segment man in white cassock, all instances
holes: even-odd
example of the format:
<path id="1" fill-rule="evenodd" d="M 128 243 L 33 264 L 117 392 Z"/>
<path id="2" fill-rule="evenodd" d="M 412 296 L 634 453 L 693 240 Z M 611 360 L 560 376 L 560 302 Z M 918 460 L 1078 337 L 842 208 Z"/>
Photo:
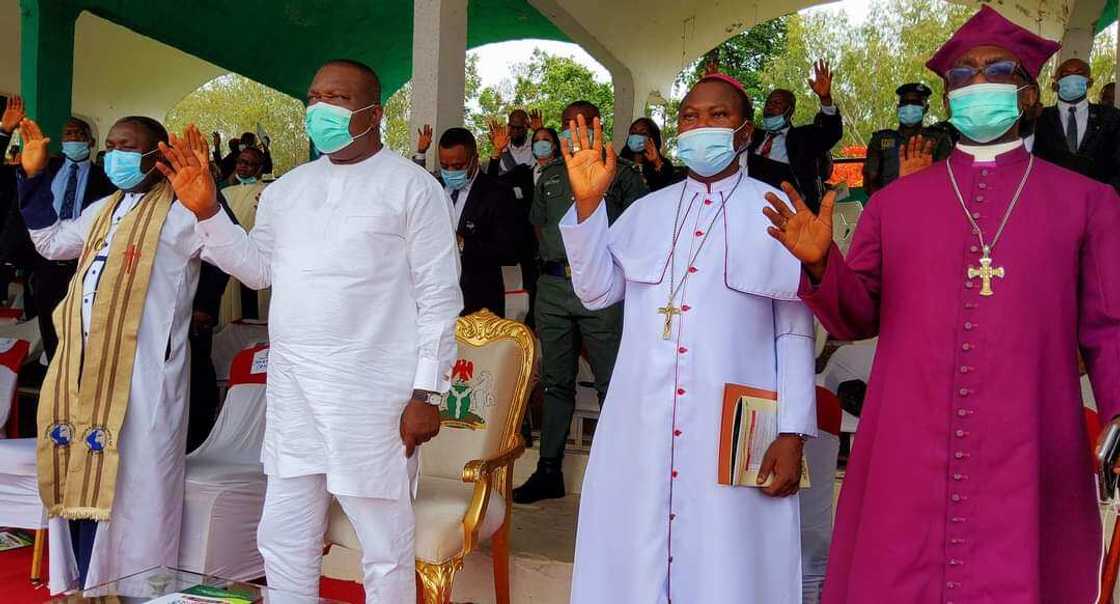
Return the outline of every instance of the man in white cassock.
<path id="1" fill-rule="evenodd" d="M 582 491 L 571 602 L 581 604 L 628 602 L 685 604 L 719 602 L 793 604 L 801 601 L 798 498 L 803 440 L 816 434 L 813 317 L 796 295 L 801 269 L 783 257 L 782 247 L 752 231 L 764 226 L 759 214 L 772 188 L 747 176 L 736 159 L 751 137 L 751 103 L 738 82 L 720 73 L 703 78 L 683 100 L 679 115 L 678 152 L 690 169 L 687 181 L 640 198 L 610 228 L 600 200 L 615 171 L 615 152 L 588 145 L 589 126 L 580 125 L 574 148 L 563 147 L 576 204 L 560 223 L 577 295 L 592 310 L 625 300 L 622 342 Z M 723 398 L 726 383 L 778 393 L 777 437 L 765 452 L 758 481 L 766 487 L 722 486 L 717 482 Z M 602 140 L 596 119 L 594 141 Z"/>
<path id="2" fill-rule="evenodd" d="M 380 145 L 379 128 L 382 114 L 378 76 L 367 66 L 349 61 L 331 61 L 318 70 L 309 90 L 306 123 L 309 138 L 325 156 L 286 174 L 263 191 L 253 230 L 248 234 L 215 209 L 213 182 L 206 171 L 207 145 L 194 126 L 166 152 L 172 165 L 166 169 L 183 203 L 196 214 L 206 256 L 243 284 L 256 289 L 272 286 L 267 416 L 261 459 L 269 481 L 258 536 L 269 586 L 307 598 L 317 594 L 330 496 L 337 498 L 361 542 L 366 602 L 405 603 L 415 602 L 413 484 L 416 473 L 415 448 L 438 433 L 440 395 L 448 390 L 450 367 L 456 352 L 454 329 L 461 308 L 456 245 L 449 210 L 438 182 L 419 167 Z"/>

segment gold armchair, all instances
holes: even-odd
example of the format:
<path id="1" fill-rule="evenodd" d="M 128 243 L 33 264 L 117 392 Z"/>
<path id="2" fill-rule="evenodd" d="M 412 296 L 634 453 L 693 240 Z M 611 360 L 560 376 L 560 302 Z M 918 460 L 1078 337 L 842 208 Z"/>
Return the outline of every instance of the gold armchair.
<path id="1" fill-rule="evenodd" d="M 530 330 L 521 323 L 505 320 L 485 310 L 459 319 L 456 332 L 460 355 L 452 370 L 452 389 L 441 408 L 442 428 L 439 435 L 421 448 L 419 492 L 414 504 L 417 579 L 425 604 L 445 604 L 450 601 L 455 574 L 462 568 L 464 557 L 489 538 L 493 560 L 496 601 L 500 604 L 509 604 L 509 536 L 513 464 L 525 449 L 519 431 L 534 376 L 537 346 Z M 332 508 L 327 541 L 360 550 L 353 528 L 337 506 Z"/>

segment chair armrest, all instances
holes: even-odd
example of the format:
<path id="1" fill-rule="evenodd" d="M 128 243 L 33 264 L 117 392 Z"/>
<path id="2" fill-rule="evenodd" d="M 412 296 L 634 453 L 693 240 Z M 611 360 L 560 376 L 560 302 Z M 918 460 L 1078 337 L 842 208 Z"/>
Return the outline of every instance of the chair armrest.
<path id="1" fill-rule="evenodd" d="M 489 459 L 472 460 L 465 465 L 462 475 L 463 482 L 474 483 L 473 495 L 463 518 L 464 541 L 463 554 L 469 553 L 477 547 L 478 539 L 478 528 L 485 514 L 493 487 L 492 480 L 493 473 L 500 469 L 511 465 L 524 452 L 525 446 L 522 437 L 518 434 L 514 445 Z"/>
<path id="2" fill-rule="evenodd" d="M 506 466 L 510 465 L 523 454 L 525 447 L 522 437 L 518 434 L 516 438 L 516 443 L 512 446 L 489 459 L 478 459 L 468 462 L 464 467 L 461 477 L 464 482 L 477 482 L 484 479 L 488 479 L 492 473 Z"/>

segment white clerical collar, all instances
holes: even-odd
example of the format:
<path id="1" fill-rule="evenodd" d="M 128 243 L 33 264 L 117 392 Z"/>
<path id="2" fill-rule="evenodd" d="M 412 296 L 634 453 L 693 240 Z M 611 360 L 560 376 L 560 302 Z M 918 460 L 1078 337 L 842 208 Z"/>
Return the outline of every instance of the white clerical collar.
<path id="1" fill-rule="evenodd" d="M 998 156 L 1013 150 L 1023 145 L 1023 139 L 1018 139 L 1010 142 L 990 145 L 969 145 L 962 143 L 958 143 L 957 147 L 960 151 L 973 157 L 973 162 L 994 162 Z"/>
<path id="2" fill-rule="evenodd" d="M 741 178 L 745 178 L 745 172 L 741 168 L 725 178 L 709 183 L 704 183 L 695 179 L 690 175 L 686 181 L 686 185 L 689 190 L 704 192 L 713 192 L 728 191 L 734 188 L 739 182 Z"/>
<path id="3" fill-rule="evenodd" d="M 1070 108 L 1074 108 L 1079 111 L 1087 109 L 1089 102 L 1087 96 L 1077 103 L 1069 103 L 1059 99 L 1058 106 L 1062 114 L 1068 114 Z"/>

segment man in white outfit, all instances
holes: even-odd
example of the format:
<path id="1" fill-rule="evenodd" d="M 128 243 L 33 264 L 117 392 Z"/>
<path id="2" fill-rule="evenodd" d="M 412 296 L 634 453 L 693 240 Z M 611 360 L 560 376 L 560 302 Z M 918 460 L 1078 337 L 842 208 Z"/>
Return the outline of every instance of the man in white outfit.
<path id="1" fill-rule="evenodd" d="M 184 204 L 195 213 L 207 256 L 241 283 L 256 289 L 272 287 L 267 421 L 262 456 L 268 487 L 258 537 L 269 586 L 306 597 L 317 595 L 321 568 L 321 553 L 331 495 L 338 499 L 360 540 L 367 602 L 413 602 L 415 598 L 412 486 L 416 472 L 415 448 L 439 432 L 438 404 L 449 386 L 448 375 L 456 350 L 453 328 L 461 306 L 455 238 L 440 185 L 419 167 L 382 146 L 378 132 L 382 114 L 379 79 L 370 67 L 345 60 L 329 62 L 318 71 L 309 89 L 306 125 L 309 137 L 324 157 L 289 172 L 263 192 L 254 228 L 248 234 L 217 211 L 213 182 L 206 169 L 207 144 L 194 126 L 163 151 L 171 165 L 162 167 Z"/>

